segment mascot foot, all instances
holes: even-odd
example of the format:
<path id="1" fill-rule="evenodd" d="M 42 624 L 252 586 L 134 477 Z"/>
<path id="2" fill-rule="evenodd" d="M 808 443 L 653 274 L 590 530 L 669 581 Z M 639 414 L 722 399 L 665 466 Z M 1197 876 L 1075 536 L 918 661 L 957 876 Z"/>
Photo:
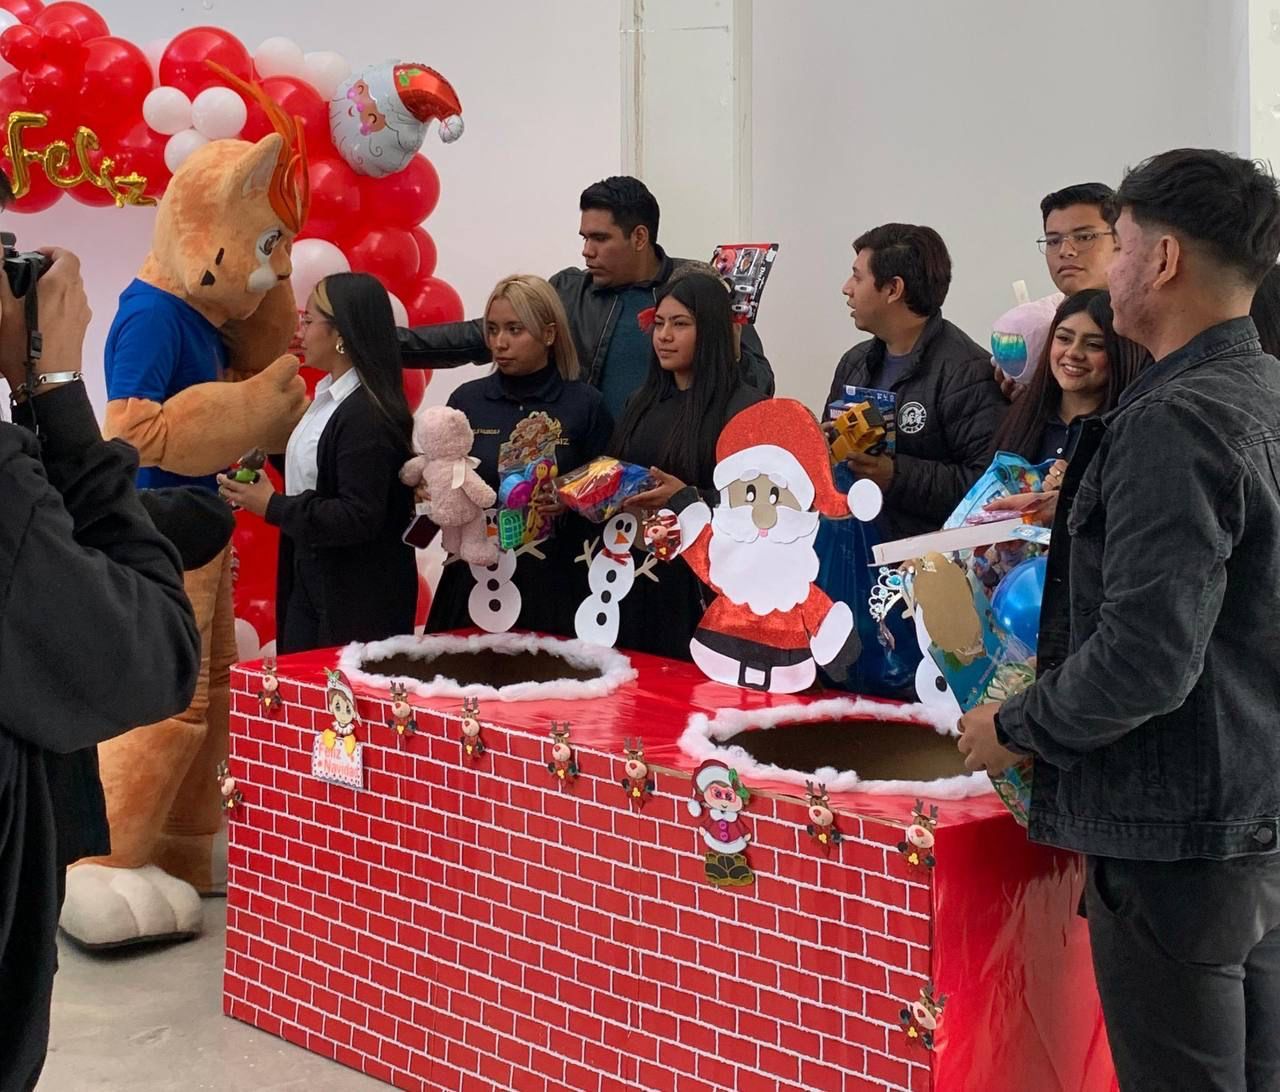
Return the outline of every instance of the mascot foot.
<path id="1" fill-rule="evenodd" d="M 193 887 L 202 896 L 217 896 L 226 894 L 226 861 L 225 832 L 218 835 L 187 835 L 161 834 L 152 858 L 162 871 Z"/>
<path id="2" fill-rule="evenodd" d="M 59 925 L 80 946 L 91 949 L 111 948 L 163 941 L 190 939 L 202 931 L 201 898 L 191 886 L 170 876 L 154 865 L 133 869 L 114 868 L 102 865 L 86 864 L 70 869 L 67 874 L 66 896 Z"/>

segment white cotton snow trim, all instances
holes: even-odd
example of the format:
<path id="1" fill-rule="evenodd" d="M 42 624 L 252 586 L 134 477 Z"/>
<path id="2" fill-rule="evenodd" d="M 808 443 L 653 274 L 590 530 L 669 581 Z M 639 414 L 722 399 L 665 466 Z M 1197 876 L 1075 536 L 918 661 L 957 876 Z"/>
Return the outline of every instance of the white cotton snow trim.
<path id="1" fill-rule="evenodd" d="M 392 680 L 404 682 L 408 692 L 422 698 L 443 697 L 469 697 L 500 701 L 567 700 L 603 697 L 636 678 L 638 673 L 623 653 L 581 641 L 529 634 L 502 633 L 465 636 L 435 635 L 394 637 L 380 642 L 347 644 L 340 653 L 339 666 L 349 679 L 377 688 L 387 688 Z M 541 652 L 557 655 L 573 667 L 600 670 L 600 678 L 585 680 L 561 679 L 545 682 L 528 682 L 496 687 L 480 684 L 466 684 L 441 676 L 429 682 L 398 676 L 370 674 L 360 665 L 400 655 L 422 660 L 449 653 L 470 653 L 493 650 L 500 653 Z"/>
<path id="2" fill-rule="evenodd" d="M 721 742 L 748 728 L 765 729 L 788 723 L 807 723 L 872 717 L 884 721 L 928 725 L 943 736 L 959 737 L 953 722 L 939 711 L 920 704 L 901 705 L 864 698 L 836 698 L 805 704 L 783 705 L 754 710 L 722 709 L 710 718 L 701 712 L 691 716 L 678 744 L 683 751 L 699 762 L 718 757 L 731 765 L 744 777 L 785 782 L 803 787 L 808 780 L 823 784 L 829 793 L 853 791 L 887 795 L 913 795 L 941 799 L 955 799 L 980 795 L 995 791 L 985 771 L 934 780 L 862 780 L 855 771 L 823 767 L 808 772 L 759 762 L 740 746 Z"/>

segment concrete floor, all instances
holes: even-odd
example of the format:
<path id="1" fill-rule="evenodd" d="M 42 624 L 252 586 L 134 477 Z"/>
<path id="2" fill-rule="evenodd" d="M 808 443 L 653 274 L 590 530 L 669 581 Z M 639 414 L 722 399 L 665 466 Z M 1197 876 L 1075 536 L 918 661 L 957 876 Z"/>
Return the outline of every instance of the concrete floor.
<path id="1" fill-rule="evenodd" d="M 59 938 L 60 967 L 54 990 L 50 1052 L 37 1092 L 193 1092 L 212 1089 L 221 1092 L 368 1092 L 389 1087 L 222 1015 L 221 992 L 225 923 L 225 899 L 209 899 L 205 901 L 205 934 L 194 941 L 137 952 L 90 955 Z"/>

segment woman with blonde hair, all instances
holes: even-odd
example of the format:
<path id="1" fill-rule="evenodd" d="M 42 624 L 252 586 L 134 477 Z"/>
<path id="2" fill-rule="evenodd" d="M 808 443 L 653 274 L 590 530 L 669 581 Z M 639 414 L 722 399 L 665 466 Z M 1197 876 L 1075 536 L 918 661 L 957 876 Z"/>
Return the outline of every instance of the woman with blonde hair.
<path id="1" fill-rule="evenodd" d="M 516 274 L 497 282 L 483 311 L 485 338 L 495 366 L 491 374 L 456 388 L 447 404 L 465 413 L 476 436 L 471 454 L 479 461 L 477 471 L 492 488 L 499 489 L 498 460 L 500 447 L 531 415 L 544 414 L 559 426 L 560 436 L 556 450 L 560 473 L 581 466 L 605 451 L 614 425 L 599 391 L 579 379 L 579 363 L 564 307 L 549 282 L 534 275 Z M 574 611 L 588 592 L 584 567 L 572 561 L 591 529 L 572 514 L 561 514 L 550 537 L 536 549 L 519 555 L 514 582 L 521 595 L 521 609 L 515 628 L 572 636 Z M 475 582 L 467 565 L 447 564 L 432 603 L 427 629 L 434 632 L 471 626 L 468 600 Z"/>

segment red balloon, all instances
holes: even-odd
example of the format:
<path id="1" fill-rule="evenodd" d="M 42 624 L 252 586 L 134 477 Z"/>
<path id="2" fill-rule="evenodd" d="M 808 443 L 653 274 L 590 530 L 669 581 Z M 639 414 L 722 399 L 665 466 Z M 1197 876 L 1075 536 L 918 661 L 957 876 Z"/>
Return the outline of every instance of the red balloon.
<path id="1" fill-rule="evenodd" d="M 31 24 L 43 9 L 42 0 L 0 0 L 0 9 L 4 10 L 15 16 L 24 24 Z"/>
<path id="2" fill-rule="evenodd" d="M 421 281 L 412 297 L 403 299 L 412 325 L 424 325 L 459 321 L 465 316 L 461 299 L 455 290 L 444 281 L 433 276 Z"/>
<path id="3" fill-rule="evenodd" d="M 92 109 L 95 126 L 107 131 L 122 132 L 131 128 L 141 115 L 142 102 L 154 84 L 150 62 L 140 48 L 128 41 L 110 36 L 98 38 L 88 43 L 81 94 L 83 101 Z"/>
<path id="4" fill-rule="evenodd" d="M 301 79 L 291 76 L 276 76 L 262 81 L 261 88 L 287 115 L 300 119 L 303 127 L 309 159 L 327 158 L 326 147 L 332 148 L 329 132 L 328 105 L 311 86 Z M 251 100 L 246 100 L 248 108 L 247 119 L 240 138 L 254 142 L 276 130 L 259 104 Z"/>
<path id="5" fill-rule="evenodd" d="M 414 227 L 411 232 L 417 246 L 419 257 L 417 276 L 421 278 L 433 275 L 436 268 L 438 255 L 436 245 L 428 232 L 421 227 Z"/>
<path id="6" fill-rule="evenodd" d="M 53 185 L 39 166 L 29 166 L 30 188 L 26 194 L 6 207 L 6 211 L 25 213 L 35 213 L 52 207 L 66 191 Z"/>
<path id="7" fill-rule="evenodd" d="M 378 278 L 389 291 L 400 296 L 402 289 L 408 291 L 416 284 L 419 260 L 417 245 L 412 235 L 404 229 L 375 227 L 344 234 L 344 240 L 355 240 L 342 247 L 354 271 L 369 273 Z"/>
<path id="8" fill-rule="evenodd" d="M 411 411 L 416 411 L 424 396 L 431 373 L 427 370 L 414 368 L 406 368 L 402 370 L 404 392 Z"/>
<path id="9" fill-rule="evenodd" d="M 108 35 L 109 29 L 104 19 L 91 7 L 76 0 L 60 0 L 45 7 L 32 21 L 34 26 L 43 30 L 49 30 L 56 24 L 65 24 L 73 30 L 77 39 L 82 42 L 87 42 L 91 39 Z"/>
<path id="10" fill-rule="evenodd" d="M 181 32 L 173 38 L 165 50 L 159 65 L 159 84 L 176 86 L 193 99 L 200 91 L 212 86 L 225 86 L 224 79 L 206 65 L 206 59 L 217 62 L 241 79 L 248 80 L 252 78 L 252 63 L 249 52 L 237 38 L 220 28 L 204 26 L 192 28 Z"/>
<path id="11" fill-rule="evenodd" d="M 262 646 L 275 638 L 276 565 L 279 536 L 277 528 L 242 510 L 236 513 L 236 529 L 232 541 L 238 563 L 233 588 L 234 617 L 247 620 L 254 628 Z M 268 466 L 267 473 L 279 490 L 280 482 L 275 469 Z"/>
<path id="12" fill-rule="evenodd" d="M 146 179 L 144 194 L 158 198 L 163 194 L 170 176 L 163 158 L 164 148 L 168 137 L 154 132 L 142 121 L 138 121 L 121 136 L 101 138 L 102 147 L 90 156 L 92 165 L 97 169 L 103 156 L 109 156 L 113 162 L 111 173 L 114 178 L 136 173 Z M 90 185 L 81 185 L 69 191 L 73 199 L 88 205 L 101 205 L 114 203 L 106 191 Z"/>
<path id="13" fill-rule="evenodd" d="M 380 179 L 361 177 L 361 182 L 365 190 L 365 207 L 378 210 L 379 223 L 410 229 L 419 225 L 435 209 L 440 193 L 440 180 L 432 164 L 422 155 L 413 156 L 407 168 Z"/>
<path id="14" fill-rule="evenodd" d="M 415 626 L 424 626 L 429 614 L 432 598 L 432 593 L 429 584 L 419 576 L 417 608 L 415 614 Z"/>
<path id="15" fill-rule="evenodd" d="M 311 199 L 310 210 L 304 233 L 306 237 L 315 237 L 334 240 L 346 226 L 359 221 L 361 210 L 361 193 L 356 174 L 344 161 L 328 158 L 310 161 L 309 168 Z"/>
<path id="16" fill-rule="evenodd" d="M 0 36 L 0 54 L 10 65 L 21 71 L 36 64 L 42 55 L 44 37 L 37 29 L 23 25 L 8 27 Z"/>
<path id="17" fill-rule="evenodd" d="M 79 97 L 80 77 L 70 68 L 43 60 L 21 74 L 29 101 L 35 109 L 41 112 L 53 112 L 61 108 L 74 109 Z"/>

